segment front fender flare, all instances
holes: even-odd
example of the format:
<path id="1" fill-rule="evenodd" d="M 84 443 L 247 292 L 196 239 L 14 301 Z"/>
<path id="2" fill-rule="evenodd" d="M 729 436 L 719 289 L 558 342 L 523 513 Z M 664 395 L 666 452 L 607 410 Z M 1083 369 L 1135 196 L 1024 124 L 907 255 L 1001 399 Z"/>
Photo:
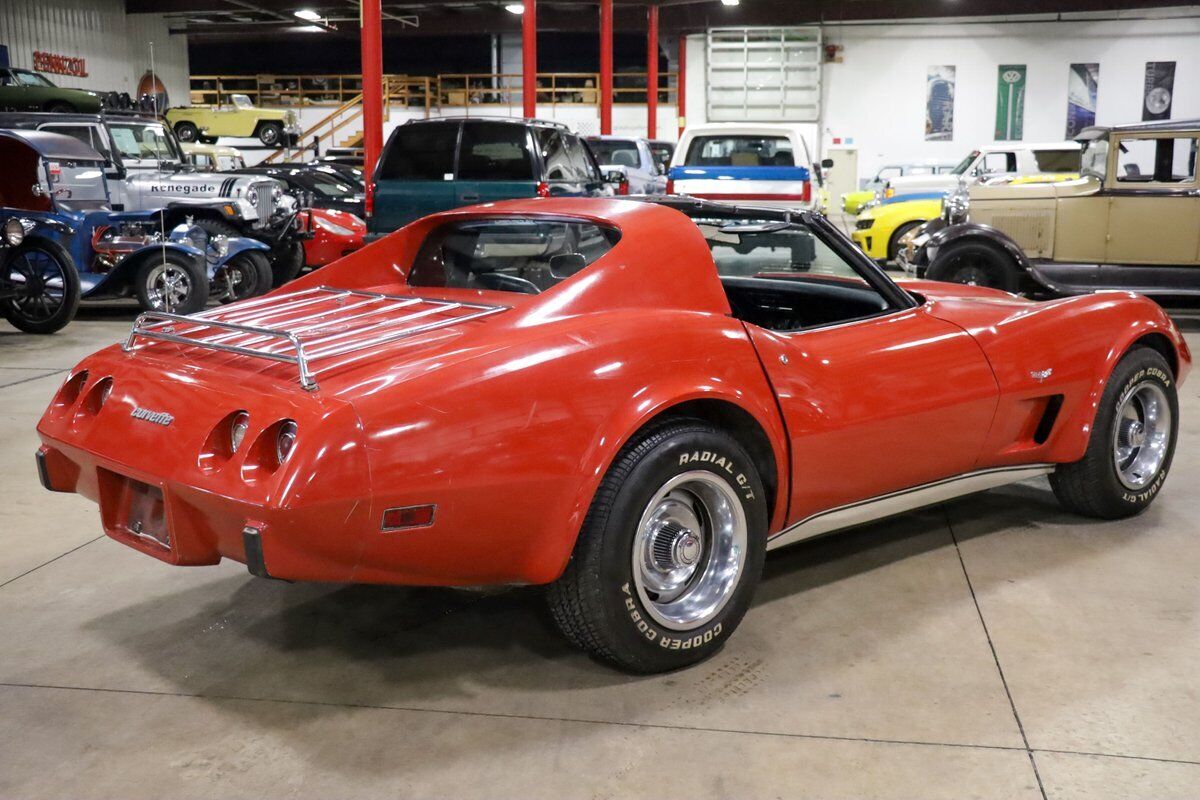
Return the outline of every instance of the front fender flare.
<path id="1" fill-rule="evenodd" d="M 109 295 L 121 295 L 126 293 L 137 271 L 144 262 L 165 249 L 181 255 L 197 263 L 204 264 L 204 255 L 199 249 L 171 242 L 160 242 L 143 248 L 132 253 L 117 263 L 109 273 L 83 296 L 87 298 Z"/>
<path id="2" fill-rule="evenodd" d="M 1001 248 L 1015 260 L 1019 273 L 1023 276 L 1028 276 L 1030 263 L 1023 251 L 1008 235 L 996 228 L 984 224 L 968 222 L 950 225 L 932 234 L 929 240 L 924 246 L 924 250 L 927 255 L 931 248 L 936 248 L 940 254 L 946 247 L 966 241 L 983 241 Z M 934 259 L 929 259 L 931 266 Z"/>

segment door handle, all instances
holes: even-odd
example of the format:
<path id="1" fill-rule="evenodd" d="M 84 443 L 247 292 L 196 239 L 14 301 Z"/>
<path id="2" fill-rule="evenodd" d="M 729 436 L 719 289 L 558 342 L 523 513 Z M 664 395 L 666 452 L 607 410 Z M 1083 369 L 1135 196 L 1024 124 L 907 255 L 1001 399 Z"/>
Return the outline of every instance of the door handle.
<path id="1" fill-rule="evenodd" d="M 460 196 L 460 198 L 462 201 L 471 203 L 476 202 L 480 199 L 480 195 L 475 193 L 465 193 Z"/>

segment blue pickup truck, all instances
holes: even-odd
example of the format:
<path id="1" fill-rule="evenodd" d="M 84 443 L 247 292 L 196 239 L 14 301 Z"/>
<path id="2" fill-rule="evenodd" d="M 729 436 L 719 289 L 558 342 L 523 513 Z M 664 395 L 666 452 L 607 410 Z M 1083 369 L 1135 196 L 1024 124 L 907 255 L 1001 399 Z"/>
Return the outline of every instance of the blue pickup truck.
<path id="1" fill-rule="evenodd" d="M 378 238 L 423 216 L 456 207 L 505 199 L 544 196 L 610 196 L 615 193 L 583 140 L 560 123 L 505 117 L 417 119 L 393 129 L 375 171 L 373 208 L 368 210 L 368 239 Z"/>

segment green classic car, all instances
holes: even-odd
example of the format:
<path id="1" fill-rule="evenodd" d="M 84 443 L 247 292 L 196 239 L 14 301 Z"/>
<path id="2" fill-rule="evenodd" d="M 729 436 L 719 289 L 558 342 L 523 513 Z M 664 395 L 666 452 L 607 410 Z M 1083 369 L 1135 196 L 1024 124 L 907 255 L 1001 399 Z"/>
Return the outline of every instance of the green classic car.
<path id="1" fill-rule="evenodd" d="M 221 95 L 218 105 L 169 108 L 165 114 L 166 121 L 171 125 L 180 141 L 212 143 L 221 137 L 247 138 L 256 136 L 264 145 L 273 146 L 294 145 L 299 138 L 300 130 L 296 113 L 291 110 L 264 109 L 256 107 L 246 94 Z"/>
<path id="2" fill-rule="evenodd" d="M 97 113 L 101 111 L 102 102 L 99 94 L 90 91 L 58 87 L 38 72 L 23 69 L 0 67 L 0 111 L 16 111 Z"/>

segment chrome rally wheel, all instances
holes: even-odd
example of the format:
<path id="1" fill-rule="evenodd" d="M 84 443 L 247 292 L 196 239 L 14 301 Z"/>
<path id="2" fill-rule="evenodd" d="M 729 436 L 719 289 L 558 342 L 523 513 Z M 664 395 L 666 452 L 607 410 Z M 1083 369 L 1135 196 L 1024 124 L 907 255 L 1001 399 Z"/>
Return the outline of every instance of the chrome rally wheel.
<path id="1" fill-rule="evenodd" d="M 728 483 L 706 471 L 692 471 L 671 478 L 653 497 L 642 515 L 632 550 L 632 573 L 639 598 L 656 622 L 673 630 L 688 630 L 709 622 L 725 605 L 737 585 L 745 563 L 747 538 L 746 515 L 736 494 Z"/>
<path id="2" fill-rule="evenodd" d="M 207 302 L 209 291 L 209 282 L 204 267 L 178 253 L 169 251 L 149 257 L 137 268 L 133 287 L 138 300 L 144 309 L 182 314 L 190 314 L 201 310 Z"/>
<path id="3" fill-rule="evenodd" d="M 647 426 L 617 454 L 596 491 L 565 571 L 546 591 L 551 614 L 566 637 L 594 656 L 627 671 L 646 673 L 667 671 L 703 660 L 717 651 L 734 631 L 750 605 L 765 558 L 769 503 L 756 462 L 732 434 L 697 418 L 667 418 Z"/>
<path id="4" fill-rule="evenodd" d="M 1139 513 L 1153 501 L 1163 486 L 1170 468 L 1178 432 L 1179 408 L 1173 368 L 1160 352 L 1149 347 L 1135 346 L 1122 356 L 1109 377 L 1097 407 L 1084 456 L 1079 461 L 1059 465 L 1049 478 L 1056 497 L 1065 507 L 1079 514 L 1106 519 L 1119 519 Z"/>
<path id="5" fill-rule="evenodd" d="M 172 312 L 179 308 L 194 290 L 190 277 L 185 270 L 176 265 L 165 262 L 153 267 L 147 279 L 147 291 L 151 309 Z"/>
<path id="6" fill-rule="evenodd" d="M 1172 412 L 1163 388 L 1152 381 L 1143 381 L 1125 394 L 1117 412 L 1117 419 L 1113 431 L 1113 458 L 1119 480 L 1128 490 L 1137 491 L 1144 489 L 1158 472 L 1166 459 L 1172 431 Z"/>

